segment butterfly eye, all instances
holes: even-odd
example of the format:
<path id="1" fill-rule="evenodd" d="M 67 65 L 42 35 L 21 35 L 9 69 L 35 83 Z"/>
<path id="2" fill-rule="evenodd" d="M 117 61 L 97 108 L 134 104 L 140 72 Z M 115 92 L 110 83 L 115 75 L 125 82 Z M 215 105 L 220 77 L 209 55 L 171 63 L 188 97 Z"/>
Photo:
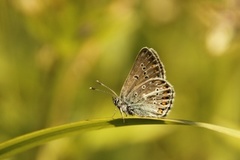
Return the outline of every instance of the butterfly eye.
<path id="1" fill-rule="evenodd" d="M 113 101 L 115 105 L 117 105 L 119 101 L 119 99 L 117 98 L 113 98 Z"/>
<path id="2" fill-rule="evenodd" d="M 155 91 L 157 92 L 161 89 L 158 88 L 156 88 Z"/>

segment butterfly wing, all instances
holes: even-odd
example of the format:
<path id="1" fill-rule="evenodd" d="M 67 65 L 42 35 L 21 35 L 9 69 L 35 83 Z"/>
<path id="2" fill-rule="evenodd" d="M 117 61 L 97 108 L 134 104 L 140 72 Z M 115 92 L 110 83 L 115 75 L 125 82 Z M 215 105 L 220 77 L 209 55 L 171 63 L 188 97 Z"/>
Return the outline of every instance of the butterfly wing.
<path id="1" fill-rule="evenodd" d="M 167 81 L 161 78 L 156 78 L 150 79 L 134 87 L 133 89 L 126 98 L 127 103 L 129 101 L 127 110 L 128 114 L 132 115 L 136 115 L 146 117 L 163 117 L 167 115 L 167 114 L 170 110 L 172 106 L 175 94 L 172 85 Z"/>
<path id="2" fill-rule="evenodd" d="M 150 78 L 154 78 L 157 77 L 162 79 L 166 79 L 165 74 L 165 70 L 163 65 L 156 51 L 151 48 L 143 47 L 140 51 L 131 70 L 127 77 L 126 81 L 125 81 L 120 93 L 120 97 L 124 99 L 125 98 L 125 96 L 126 98 L 133 88 L 142 83 Z"/>

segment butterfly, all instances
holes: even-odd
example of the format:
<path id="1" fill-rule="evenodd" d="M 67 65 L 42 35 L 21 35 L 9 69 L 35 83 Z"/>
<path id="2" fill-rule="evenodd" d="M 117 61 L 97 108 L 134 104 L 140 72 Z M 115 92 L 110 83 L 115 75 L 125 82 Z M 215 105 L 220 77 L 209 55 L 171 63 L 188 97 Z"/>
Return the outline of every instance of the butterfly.
<path id="1" fill-rule="evenodd" d="M 166 76 L 164 66 L 159 57 L 156 51 L 151 48 L 146 47 L 142 48 L 137 56 L 132 68 L 129 73 L 123 85 L 119 96 L 110 88 L 104 84 L 99 81 L 96 82 L 108 89 L 111 93 L 114 105 L 118 108 L 123 118 L 125 118 L 123 114 L 143 117 L 149 117 L 156 118 L 165 117 L 168 113 L 172 107 L 175 95 L 174 89 L 172 85 L 166 80 Z M 91 87 L 89 88 L 93 90 L 99 90 L 95 88 Z"/>

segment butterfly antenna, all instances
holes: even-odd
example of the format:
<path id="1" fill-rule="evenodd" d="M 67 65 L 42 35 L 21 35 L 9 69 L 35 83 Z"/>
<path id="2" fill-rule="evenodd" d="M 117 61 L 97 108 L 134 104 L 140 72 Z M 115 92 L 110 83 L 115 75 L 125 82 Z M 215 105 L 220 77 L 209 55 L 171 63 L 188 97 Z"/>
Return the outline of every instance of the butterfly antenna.
<path id="1" fill-rule="evenodd" d="M 96 80 L 96 82 L 110 91 L 114 96 L 118 97 L 118 95 L 110 88 L 98 80 Z"/>
<path id="2" fill-rule="evenodd" d="M 98 91 L 103 93 L 106 94 L 113 96 L 111 92 L 109 92 L 102 90 L 101 90 L 97 88 L 91 87 L 88 89 Z"/>
<path id="3" fill-rule="evenodd" d="M 97 80 L 96 82 L 102 86 L 108 89 L 110 92 L 98 89 L 98 88 L 91 87 L 88 89 L 93 90 L 95 90 L 103 93 L 108 94 L 115 97 L 116 96 L 117 98 L 118 95 L 111 89 L 110 88 L 99 81 Z"/>

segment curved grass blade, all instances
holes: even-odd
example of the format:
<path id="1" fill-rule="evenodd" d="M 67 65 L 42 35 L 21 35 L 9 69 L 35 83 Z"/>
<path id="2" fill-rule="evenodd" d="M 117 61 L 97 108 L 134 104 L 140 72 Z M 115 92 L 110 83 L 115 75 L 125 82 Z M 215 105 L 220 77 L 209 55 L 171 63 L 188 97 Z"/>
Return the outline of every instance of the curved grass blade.
<path id="1" fill-rule="evenodd" d="M 45 129 L 37 131 L 21 136 L 12 139 L 7 141 L 0 144 L 0 159 L 12 156 L 16 154 L 45 143 L 55 139 L 72 135 L 80 134 L 88 131 L 97 130 L 106 128 L 121 127 L 135 125 L 164 125 L 162 124 L 169 125 L 186 125 L 199 127 L 207 129 L 226 134 L 227 135 L 235 137 L 240 139 L 240 131 L 224 127 L 206 123 L 190 121 L 186 120 L 162 119 L 156 119 L 134 118 L 127 118 L 124 124 L 122 119 L 98 119 L 67 124 L 55 127 Z"/>

